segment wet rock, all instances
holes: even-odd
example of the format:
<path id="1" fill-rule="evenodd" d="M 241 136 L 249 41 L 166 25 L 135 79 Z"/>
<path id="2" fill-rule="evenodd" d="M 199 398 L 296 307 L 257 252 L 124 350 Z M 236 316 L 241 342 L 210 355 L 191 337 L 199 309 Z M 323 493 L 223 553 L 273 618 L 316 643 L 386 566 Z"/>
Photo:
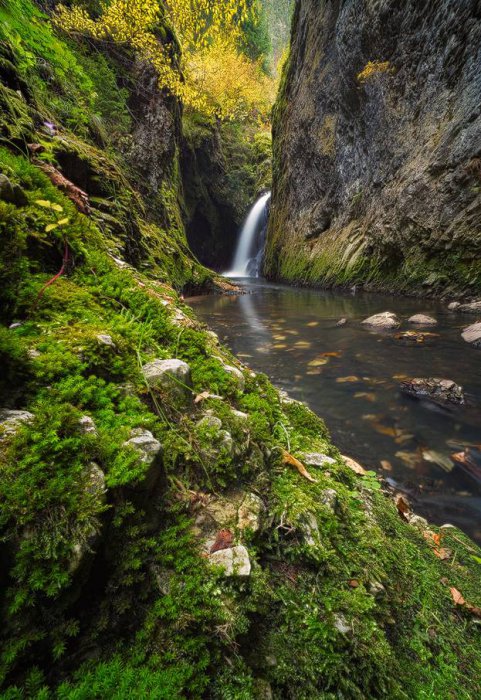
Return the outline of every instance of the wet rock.
<path id="1" fill-rule="evenodd" d="M 345 318 L 341 318 L 336 324 L 337 327 L 341 327 L 347 324 L 347 319 Z"/>
<path id="2" fill-rule="evenodd" d="M 477 348 L 481 348 L 481 321 L 471 325 L 464 329 L 462 333 L 462 338 L 467 342 L 471 344 Z"/>
<path id="3" fill-rule="evenodd" d="M 228 365 L 224 365 L 224 370 L 231 375 L 236 379 L 239 392 L 243 392 L 245 388 L 245 378 L 242 372 L 238 368 Z"/>
<path id="4" fill-rule="evenodd" d="M 249 492 L 247 493 L 238 510 L 238 520 L 237 525 L 240 531 L 249 529 L 253 532 L 259 531 L 261 524 L 262 515 L 265 509 L 263 502 L 257 495 Z"/>
<path id="5" fill-rule="evenodd" d="M 335 463 L 335 459 L 332 458 L 322 453 L 302 453 L 301 456 L 301 460 L 306 466 L 310 466 L 321 467 L 331 465 Z"/>
<path id="6" fill-rule="evenodd" d="M 96 436 L 97 432 L 95 424 L 93 420 L 90 416 L 86 415 L 80 418 L 79 423 L 81 430 L 86 434 L 92 434 Z"/>
<path id="7" fill-rule="evenodd" d="M 408 319 L 408 322 L 415 325 L 429 326 L 433 326 L 437 325 L 437 320 L 430 316 L 422 314 L 415 314 Z"/>
<path id="8" fill-rule="evenodd" d="M 458 307 L 458 311 L 465 313 L 481 314 L 481 300 L 477 300 L 466 304 L 462 304 Z"/>
<path id="9" fill-rule="evenodd" d="M 27 411 L 18 410 L 0 409 L 0 439 L 13 435 L 19 428 L 23 424 L 27 423 L 33 420 L 34 416 L 33 414 Z"/>
<path id="10" fill-rule="evenodd" d="M 189 403 L 192 399 L 192 384 L 191 371 L 188 364 L 178 359 L 172 359 L 162 360 L 158 359 L 143 366 L 143 373 L 149 387 L 161 390 L 168 395 L 170 399 L 185 405 Z"/>
<path id="11" fill-rule="evenodd" d="M 399 385 L 402 392 L 419 399 L 427 400 L 442 404 L 450 404 L 463 405 L 465 401 L 463 389 L 453 381 L 448 379 L 434 378 L 416 378 L 404 381 Z"/>
<path id="12" fill-rule="evenodd" d="M 376 314 L 362 321 L 362 324 L 366 325 L 372 328 L 379 329 L 387 329 L 396 328 L 400 326 L 400 322 L 396 315 L 392 312 L 384 312 L 382 313 Z"/>
<path id="13" fill-rule="evenodd" d="M 224 575 L 229 576 L 248 577 L 251 572 L 251 563 L 247 549 L 242 545 L 238 545 L 234 547 L 220 550 L 209 555 L 208 560 L 210 564 L 224 568 Z"/>
<path id="14" fill-rule="evenodd" d="M 461 304 L 462 303 L 454 301 L 456 302 L 451 302 L 448 306 L 448 310 L 453 311 L 458 309 L 461 305 Z"/>
<path id="15" fill-rule="evenodd" d="M 410 525 L 419 529 L 422 531 L 428 529 L 428 521 L 424 518 L 418 515 L 414 514 L 409 518 L 409 520 L 408 521 Z"/>

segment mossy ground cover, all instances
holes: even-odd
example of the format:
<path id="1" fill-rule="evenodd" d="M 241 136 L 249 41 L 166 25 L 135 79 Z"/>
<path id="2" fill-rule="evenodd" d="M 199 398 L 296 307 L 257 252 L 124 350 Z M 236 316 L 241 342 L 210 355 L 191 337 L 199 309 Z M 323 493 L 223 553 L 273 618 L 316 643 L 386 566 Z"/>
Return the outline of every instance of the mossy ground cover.
<path id="1" fill-rule="evenodd" d="M 266 378 L 243 367 L 194 317 L 176 291 L 210 278 L 188 255 L 180 224 L 173 234 L 146 215 L 120 159 L 106 152 L 105 184 L 134 205 L 137 224 L 158 252 L 155 260 L 140 255 L 138 267 L 121 262 L 123 228 L 130 220 L 121 215 L 114 233 L 96 216 L 83 216 L 15 143 L 0 149 L 0 171 L 23 190 L 27 203 L 0 202 L 0 344 L 2 408 L 30 410 L 34 418 L 11 435 L 0 435 L 0 659 L 2 699 L 180 698 L 250 699 L 267 697 L 300 699 L 335 698 L 477 698 L 481 693 L 480 629 L 475 614 L 453 602 L 449 587 L 456 587 L 470 604 L 479 606 L 479 550 L 456 530 L 448 530 L 442 543 L 453 555 L 441 561 L 419 531 L 404 523 L 374 476 L 357 477 L 343 462 L 320 419 L 301 404 L 284 399 Z M 249 577 L 227 577 L 207 563 L 192 525 L 204 500 L 229 493 L 233 486 L 259 495 L 265 508 L 260 530 L 234 533 L 247 548 L 253 568 Z M 182 408 L 165 392 L 148 388 L 140 368 L 148 361 L 175 357 L 190 364 L 196 402 Z M 134 429 L 149 430 L 162 447 L 162 456 L 152 469 L 127 442 Z M 308 481 L 282 459 L 284 449 L 302 458 L 304 452 L 322 452 L 335 460 L 325 468 L 308 467 L 315 482 Z M 99 172 L 99 149 L 88 136 L 65 130 L 71 142 Z M 201 422 L 204 416 L 217 417 L 232 440 L 232 450 L 212 423 Z M 67 240 L 69 256 L 64 274 L 39 294 L 61 265 Z M 92 488 L 92 462 L 104 475 L 104 489 Z M 26 2 L 9 6 L 16 18 L 24 6 L 27 26 L 34 8 Z M 240 368 L 246 381 L 244 390 L 225 364 Z M 178 216 L 175 190 L 169 190 L 172 216 Z M 71 51 L 58 37 L 48 50 Z M 80 419 L 91 418 L 96 430 L 85 433 Z M 53 136 L 50 151 L 56 163 L 57 142 Z M 36 14 L 41 27 L 50 32 L 44 17 Z M 31 129 L 42 127 L 32 116 Z M 64 218 L 67 223 L 45 230 Z"/>

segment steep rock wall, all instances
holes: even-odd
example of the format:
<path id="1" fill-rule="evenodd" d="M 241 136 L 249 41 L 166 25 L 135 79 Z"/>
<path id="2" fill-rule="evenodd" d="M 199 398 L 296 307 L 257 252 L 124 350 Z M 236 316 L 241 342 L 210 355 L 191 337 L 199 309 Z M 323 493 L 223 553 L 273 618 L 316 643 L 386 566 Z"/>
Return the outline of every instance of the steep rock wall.
<path id="1" fill-rule="evenodd" d="M 476 0 L 437 0 L 433 1 L 363 0 L 319 2 L 300 0 L 295 10 L 290 57 L 275 110 L 274 129 L 274 186 L 266 270 L 269 276 L 312 284 L 354 282 L 407 290 L 477 292 L 481 286 L 481 267 L 478 261 L 481 242 L 481 4 Z"/>

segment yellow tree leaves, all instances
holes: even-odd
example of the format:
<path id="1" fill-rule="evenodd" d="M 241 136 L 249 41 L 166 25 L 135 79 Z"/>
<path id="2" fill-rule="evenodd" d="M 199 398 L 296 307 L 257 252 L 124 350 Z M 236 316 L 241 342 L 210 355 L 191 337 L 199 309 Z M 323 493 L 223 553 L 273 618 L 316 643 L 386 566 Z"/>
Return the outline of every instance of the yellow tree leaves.
<path id="1" fill-rule="evenodd" d="M 58 9 L 55 18 L 56 23 L 67 32 L 85 34 L 101 40 L 110 40 L 131 46 L 140 56 L 151 63 L 157 71 L 161 87 L 166 88 L 183 101 L 184 105 L 222 119 L 244 119 L 248 117 L 266 118 L 273 99 L 273 81 L 262 72 L 260 64 L 247 58 L 239 49 L 242 33 L 242 24 L 255 9 L 255 4 L 242 0 L 170 0 L 161 5 L 158 0 L 111 0 L 104 4 L 100 17 L 94 21 L 84 9 L 77 7 L 67 8 L 61 5 Z M 173 65 L 167 48 L 158 39 L 154 31 L 164 16 L 174 29 L 181 48 L 179 65 Z"/>

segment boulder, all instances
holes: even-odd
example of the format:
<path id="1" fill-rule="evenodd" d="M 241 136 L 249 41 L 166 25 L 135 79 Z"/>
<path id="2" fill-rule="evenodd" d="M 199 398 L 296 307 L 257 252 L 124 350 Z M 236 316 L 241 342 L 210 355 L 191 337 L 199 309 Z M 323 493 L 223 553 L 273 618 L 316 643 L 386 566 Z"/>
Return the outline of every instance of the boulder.
<path id="1" fill-rule="evenodd" d="M 251 572 L 251 563 L 247 549 L 242 545 L 238 545 L 233 547 L 216 551 L 208 556 L 209 563 L 213 565 L 222 567 L 224 570 L 224 575 L 229 576 L 248 577 Z"/>
<path id="2" fill-rule="evenodd" d="M 451 404 L 462 405 L 465 403 L 465 399 L 462 387 L 458 385 L 452 380 L 439 378 L 414 378 L 401 382 L 400 387 L 402 392 L 419 399 L 428 400 L 440 404 Z"/>
<path id="3" fill-rule="evenodd" d="M 34 417 L 34 415 L 28 411 L 18 410 L 0 409 L 0 439 L 14 434 L 19 428 L 23 424 L 30 422 Z"/>
<path id="4" fill-rule="evenodd" d="M 384 329 L 390 329 L 399 327 L 400 322 L 397 316 L 392 312 L 387 311 L 382 313 L 376 314 L 362 321 L 362 325 L 363 324 L 372 328 L 383 330 Z"/>
<path id="5" fill-rule="evenodd" d="M 466 342 L 470 343 L 477 348 L 481 348 L 481 322 L 478 322 L 471 325 L 464 329 L 462 333 L 462 337 Z"/>
<path id="6" fill-rule="evenodd" d="M 149 387 L 153 389 L 158 389 L 167 395 L 170 400 L 185 405 L 191 402 L 192 398 L 192 384 L 191 371 L 188 364 L 178 359 L 172 359 L 162 360 L 158 359 L 143 366 L 143 373 Z"/>
<path id="7" fill-rule="evenodd" d="M 477 300 L 466 304 L 462 304 L 458 307 L 458 311 L 465 313 L 481 314 L 481 300 Z"/>
<path id="8" fill-rule="evenodd" d="M 415 314 L 408 319 L 408 322 L 412 324 L 426 326 L 433 326 L 437 325 L 437 320 L 430 316 L 422 314 Z"/>

